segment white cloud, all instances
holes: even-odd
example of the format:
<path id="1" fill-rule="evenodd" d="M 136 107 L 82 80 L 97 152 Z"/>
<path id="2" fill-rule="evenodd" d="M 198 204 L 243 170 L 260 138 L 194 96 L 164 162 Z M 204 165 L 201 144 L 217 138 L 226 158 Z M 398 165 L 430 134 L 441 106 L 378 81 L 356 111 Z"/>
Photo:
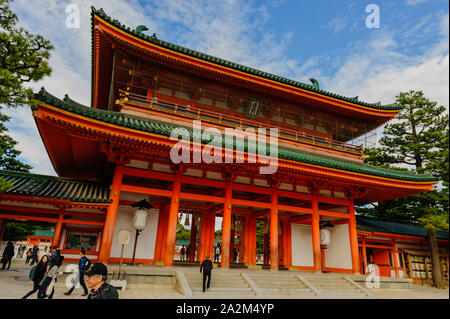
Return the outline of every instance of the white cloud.
<path id="1" fill-rule="evenodd" d="M 189 2 L 170 0 L 150 4 L 132 0 L 105 0 L 91 1 L 77 0 L 65 1 L 43 0 L 31 8 L 29 0 L 14 0 L 13 5 L 23 26 L 35 33 L 42 34 L 55 45 L 51 58 L 52 75 L 35 84 L 35 89 L 44 86 L 53 94 L 61 98 L 66 93 L 81 103 L 90 104 L 91 47 L 90 42 L 91 36 L 90 5 L 103 8 L 108 15 L 131 28 L 143 23 L 149 27 L 148 35 L 156 32 L 161 39 L 258 69 L 306 82 L 311 77 L 317 78 L 324 89 L 349 96 L 359 96 L 362 101 L 391 103 L 398 92 L 413 89 L 422 89 L 427 97 L 449 107 L 448 83 L 449 58 L 448 49 L 448 13 L 437 16 L 427 16 L 418 22 L 413 32 L 394 33 L 383 30 L 374 31 L 370 38 L 349 44 L 345 50 L 313 57 L 305 61 L 290 58 L 286 58 L 294 32 L 277 35 L 267 28 L 273 4 L 256 6 L 254 2 L 243 2 L 235 0 L 212 1 L 202 0 Z M 52 173 L 51 165 L 30 113 L 27 108 L 12 114 L 11 134 L 19 143 L 18 148 L 23 152 L 22 157 L 32 165 L 37 173 Z M 405 53 L 404 46 L 416 42 L 418 34 L 442 40 L 420 54 L 412 55 Z M 81 28 L 76 30 L 65 28 L 65 6 L 70 3 L 78 4 L 81 10 Z M 344 21 L 336 21 L 331 26 L 337 32 L 343 29 Z M 410 0 L 412 5 L 420 2 Z M 16 123 L 27 124 L 21 126 Z"/>
<path id="2" fill-rule="evenodd" d="M 407 5 L 413 6 L 424 2 L 427 0 L 406 0 Z"/>

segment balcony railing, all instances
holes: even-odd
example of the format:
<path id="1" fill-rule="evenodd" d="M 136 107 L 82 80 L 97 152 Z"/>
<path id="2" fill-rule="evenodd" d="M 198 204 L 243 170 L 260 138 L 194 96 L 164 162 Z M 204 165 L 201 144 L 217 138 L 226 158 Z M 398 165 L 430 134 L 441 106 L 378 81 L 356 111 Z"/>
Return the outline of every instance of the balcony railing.
<path id="1" fill-rule="evenodd" d="M 362 145 L 358 146 L 347 143 L 308 134 L 304 132 L 300 132 L 286 128 L 270 126 L 260 122 L 230 115 L 222 114 L 207 110 L 198 108 L 188 105 L 182 105 L 162 100 L 156 97 L 152 98 L 120 90 L 120 97 L 119 104 L 124 105 L 124 104 L 133 105 L 162 112 L 170 113 L 189 118 L 203 120 L 232 127 L 239 127 L 243 129 L 250 128 L 264 128 L 268 129 L 273 128 L 278 128 L 279 136 L 281 138 L 313 145 L 321 147 L 333 149 L 359 155 L 363 155 L 363 149 Z"/>

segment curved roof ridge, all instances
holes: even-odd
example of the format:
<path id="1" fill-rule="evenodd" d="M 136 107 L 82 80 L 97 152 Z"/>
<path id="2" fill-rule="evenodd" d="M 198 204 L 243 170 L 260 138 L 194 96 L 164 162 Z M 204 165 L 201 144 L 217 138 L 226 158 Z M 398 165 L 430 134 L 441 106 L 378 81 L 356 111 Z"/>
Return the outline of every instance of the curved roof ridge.
<path id="1" fill-rule="evenodd" d="M 117 20 L 113 19 L 104 12 L 102 8 L 97 10 L 95 7 L 91 6 L 92 28 L 92 62 L 93 64 L 94 46 L 93 36 L 94 32 L 94 26 L 93 17 L 96 15 L 123 31 L 131 35 L 156 45 L 184 54 L 210 62 L 240 71 L 292 86 L 298 88 L 303 89 L 337 99 L 378 110 L 398 111 L 404 108 L 396 103 L 383 105 L 379 102 L 375 103 L 369 103 L 358 100 L 358 97 L 349 97 L 323 90 L 315 85 L 308 84 L 279 76 L 270 73 L 246 66 L 220 58 L 204 53 L 187 48 L 158 39 L 155 34 L 149 36 L 128 27 L 121 23 Z"/>

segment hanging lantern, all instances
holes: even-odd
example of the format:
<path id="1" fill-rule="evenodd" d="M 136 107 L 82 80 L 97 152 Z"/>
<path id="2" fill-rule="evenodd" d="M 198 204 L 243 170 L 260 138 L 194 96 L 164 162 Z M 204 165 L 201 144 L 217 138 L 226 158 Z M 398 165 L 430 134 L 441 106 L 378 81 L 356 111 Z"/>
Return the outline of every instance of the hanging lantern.
<path id="1" fill-rule="evenodd" d="M 189 215 L 187 214 L 185 214 L 185 224 L 183 225 L 188 226 L 190 226 L 189 217 Z"/>
<path id="2" fill-rule="evenodd" d="M 281 235 L 282 233 L 282 227 L 280 222 L 278 225 L 278 234 Z"/>
<path id="3" fill-rule="evenodd" d="M 147 209 L 153 208 L 154 207 L 150 204 L 144 199 L 131 205 L 131 207 L 138 208 L 138 210 L 134 212 L 134 217 L 133 226 L 136 230 L 140 231 L 144 229 L 147 223 L 147 218 L 148 214 Z"/>

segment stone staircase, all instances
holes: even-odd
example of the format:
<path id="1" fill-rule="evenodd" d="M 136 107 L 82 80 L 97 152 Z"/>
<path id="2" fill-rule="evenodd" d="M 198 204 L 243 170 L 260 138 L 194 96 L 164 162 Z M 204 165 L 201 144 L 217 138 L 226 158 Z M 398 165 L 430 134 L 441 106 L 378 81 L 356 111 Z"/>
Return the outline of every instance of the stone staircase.
<path id="1" fill-rule="evenodd" d="M 255 293 L 239 272 L 227 272 L 213 271 L 211 279 L 211 286 L 204 294 L 202 291 L 202 285 L 203 275 L 198 271 L 196 272 L 184 272 L 184 275 L 192 291 L 192 295 L 213 295 L 246 296 L 254 296 Z"/>
<path id="2" fill-rule="evenodd" d="M 255 284 L 262 295 L 315 295 L 314 291 L 312 290 L 293 273 L 280 274 L 276 273 L 248 273 L 248 275 Z"/>
<path id="3" fill-rule="evenodd" d="M 345 276 L 336 275 L 316 274 L 306 274 L 302 277 L 307 280 L 321 295 L 326 296 L 366 296 L 366 293 L 361 289 L 360 289 L 345 278 Z"/>

